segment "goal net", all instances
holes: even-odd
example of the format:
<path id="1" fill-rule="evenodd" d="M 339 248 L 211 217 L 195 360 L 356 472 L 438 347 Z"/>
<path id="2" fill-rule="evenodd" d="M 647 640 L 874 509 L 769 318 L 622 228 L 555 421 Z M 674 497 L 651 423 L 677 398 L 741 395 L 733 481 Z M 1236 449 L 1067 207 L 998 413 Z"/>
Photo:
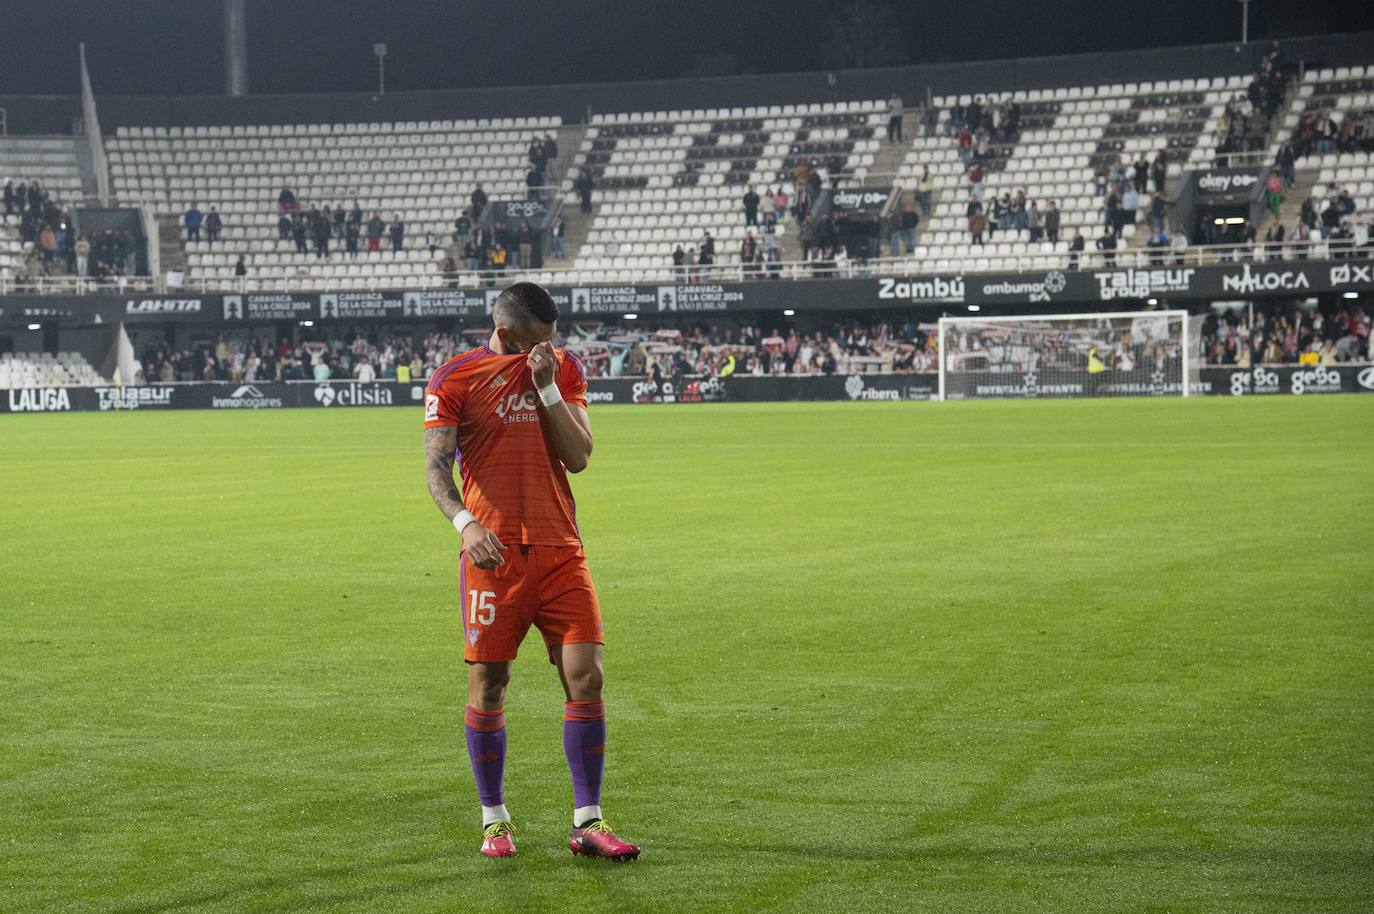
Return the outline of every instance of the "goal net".
<path id="1" fill-rule="evenodd" d="M 941 318 L 939 325 L 939 394 L 941 399 L 1143 396 L 1186 396 L 1197 383 L 1197 352 L 1189 324 L 1200 327 L 1200 320 L 1190 320 L 1186 310 L 974 318 Z"/>

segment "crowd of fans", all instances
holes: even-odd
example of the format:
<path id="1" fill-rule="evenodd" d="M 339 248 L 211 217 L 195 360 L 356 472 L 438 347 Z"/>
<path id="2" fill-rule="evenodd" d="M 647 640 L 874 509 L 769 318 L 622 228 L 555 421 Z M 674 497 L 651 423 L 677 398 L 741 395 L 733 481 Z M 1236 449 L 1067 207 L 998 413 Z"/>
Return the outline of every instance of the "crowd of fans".
<path id="1" fill-rule="evenodd" d="M 575 325 L 567 333 L 565 345 L 581 357 L 590 377 L 647 376 L 656 379 L 691 376 L 846 374 L 861 371 L 927 372 L 936 368 L 934 328 L 910 322 L 868 322 L 850 321 L 809 330 L 758 325 L 676 324 L 655 329 L 625 324 Z"/>
<path id="2" fill-rule="evenodd" d="M 1232 154 L 1262 152 L 1266 147 L 1271 124 L 1279 111 L 1287 81 L 1287 74 L 1283 66 L 1282 52 L 1278 42 L 1274 42 L 1264 56 L 1260 68 L 1253 76 L 1244 93 L 1235 96 L 1225 105 L 1221 132 L 1222 138 L 1217 150 L 1219 163 L 1227 162 Z"/>
<path id="3" fill-rule="evenodd" d="M 1374 351 L 1370 347 L 1371 317 L 1362 305 L 1356 303 L 1327 312 L 1319 308 L 1304 308 L 1297 305 L 1256 305 L 1252 312 L 1247 310 L 1207 316 L 1203 325 L 1203 359 L 1208 364 L 1246 368 L 1260 364 L 1332 365 L 1344 362 L 1374 361 Z"/>
<path id="4" fill-rule="evenodd" d="M 561 327 L 553 342 L 579 355 L 589 377 L 648 377 L 658 380 L 686 377 L 850 374 L 861 372 L 928 372 L 938 370 L 937 326 L 902 318 L 840 321 L 803 329 L 742 321 L 657 323 L 576 321 Z M 213 381 L 244 383 L 299 381 L 422 381 L 453 357 L 487 342 L 488 328 L 414 335 L 402 328 L 339 328 L 302 341 L 266 338 L 247 331 L 210 334 L 179 350 L 158 338 L 142 345 L 140 382 Z M 1203 364 L 1245 367 L 1257 364 L 1325 364 L 1372 361 L 1370 313 L 1357 302 L 1324 311 L 1290 304 L 1205 316 L 1201 331 Z M 950 340 L 950 354 L 980 355 L 979 370 L 1023 371 L 1049 367 L 1122 371 L 1169 366 L 1180 358 L 1177 324 L 1153 326 L 1105 320 L 1095 329 L 1022 338 L 1014 327 L 992 324 L 961 329 Z"/>
<path id="5" fill-rule="evenodd" d="M 589 377 L 651 377 L 812 374 L 844 374 L 860 371 L 933 371 L 936 366 L 934 327 L 912 322 L 841 322 L 818 330 L 766 329 L 760 325 L 676 325 L 648 328 L 632 324 L 577 323 L 554 340 L 580 356 Z M 411 382 L 425 379 L 452 357 L 486 343 L 489 331 L 479 328 L 458 334 L 434 332 L 418 338 L 402 332 L 353 328 L 305 341 L 276 340 L 251 333 L 231 332 L 207 336 L 179 349 L 159 338 L 146 342 L 142 348 L 138 382 L 213 381 L 241 383 L 338 380 Z"/>
<path id="6" fill-rule="evenodd" d="M 1053 370 L 1068 372 L 1085 370 L 1090 376 L 1109 372 L 1164 371 L 1181 369 L 1182 353 L 1179 325 L 1168 320 L 1100 320 L 1094 327 L 1080 322 L 1072 330 L 1047 324 L 1029 327 L 997 323 L 965 325 L 946 333 L 951 371 L 982 371 L 1023 373 Z"/>
<path id="7" fill-rule="evenodd" d="M 5 179 L 3 194 L 4 215 L 8 218 L 18 217 L 18 236 L 26 256 L 17 272 L 16 279 L 21 288 L 43 277 L 62 276 L 85 277 L 120 284 L 129 273 L 136 253 L 133 239 L 121 228 L 77 235 L 70 211 L 59 204 L 37 179 L 29 182 Z"/>

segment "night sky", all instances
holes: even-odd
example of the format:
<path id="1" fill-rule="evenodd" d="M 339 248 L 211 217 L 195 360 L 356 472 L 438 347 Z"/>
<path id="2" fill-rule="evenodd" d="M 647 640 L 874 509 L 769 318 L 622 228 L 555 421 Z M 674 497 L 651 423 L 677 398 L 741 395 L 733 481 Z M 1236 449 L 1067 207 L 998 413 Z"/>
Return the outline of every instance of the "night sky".
<path id="1" fill-rule="evenodd" d="M 375 91 L 377 75 L 372 42 L 388 43 L 387 89 L 396 90 L 669 78 L 687 75 L 702 52 L 729 56 L 742 74 L 819 69 L 825 19 L 844 5 L 820 0 L 744 3 L 734 0 L 687 0 L 683 3 L 570 0 L 470 0 L 462 3 L 403 0 L 248 0 L 250 90 L 254 93 Z M 6 0 L 0 3 L 0 94 L 72 94 L 78 91 L 76 44 L 86 41 L 97 95 L 217 94 L 223 91 L 222 10 L 219 0 L 53 0 L 31 3 Z M 995 59 L 1239 40 L 1241 7 L 1236 0 L 974 0 L 939 2 L 887 2 L 898 16 L 909 63 Z M 1374 29 L 1374 4 L 1366 0 L 1255 0 L 1251 5 L 1251 37 Z"/>

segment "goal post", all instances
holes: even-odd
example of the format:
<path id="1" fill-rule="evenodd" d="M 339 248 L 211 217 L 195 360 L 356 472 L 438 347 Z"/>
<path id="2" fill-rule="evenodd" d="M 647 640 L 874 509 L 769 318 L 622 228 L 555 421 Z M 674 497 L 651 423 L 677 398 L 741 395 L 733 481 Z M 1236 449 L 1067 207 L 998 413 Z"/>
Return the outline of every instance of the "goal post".
<path id="1" fill-rule="evenodd" d="M 940 400 L 999 398 L 1019 399 L 1057 397 L 1188 396 L 1197 383 L 1198 337 L 1202 321 L 1183 310 L 988 317 L 941 317 L 938 325 L 939 359 L 938 396 Z"/>

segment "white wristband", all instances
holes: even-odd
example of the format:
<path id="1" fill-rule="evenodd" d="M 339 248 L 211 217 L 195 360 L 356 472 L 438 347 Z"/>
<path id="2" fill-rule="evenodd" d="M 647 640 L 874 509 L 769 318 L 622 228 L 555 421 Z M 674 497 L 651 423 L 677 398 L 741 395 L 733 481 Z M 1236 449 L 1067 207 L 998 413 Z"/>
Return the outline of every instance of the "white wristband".
<path id="1" fill-rule="evenodd" d="M 464 529 L 467 525 L 476 521 L 475 517 L 468 509 L 463 509 L 453 518 L 452 523 L 455 528 L 461 535 Z"/>
<path id="2" fill-rule="evenodd" d="M 545 407 L 550 407 L 562 401 L 561 391 L 559 389 L 555 381 L 548 385 L 538 389 L 539 398 Z"/>

